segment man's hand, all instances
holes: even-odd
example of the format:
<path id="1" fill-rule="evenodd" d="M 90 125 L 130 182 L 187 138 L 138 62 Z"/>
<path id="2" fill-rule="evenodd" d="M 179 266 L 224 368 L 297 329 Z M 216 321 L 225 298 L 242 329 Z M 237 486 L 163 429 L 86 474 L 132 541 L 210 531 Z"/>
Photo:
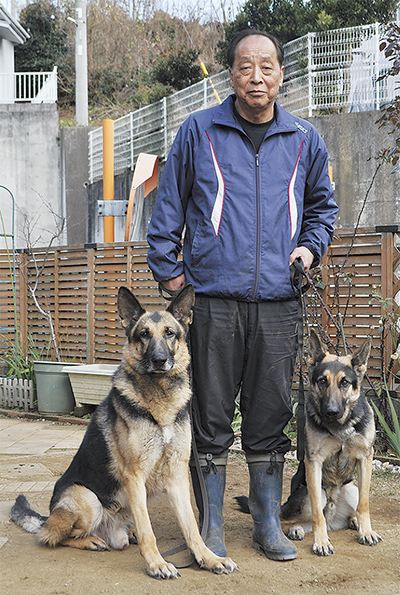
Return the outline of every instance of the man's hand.
<path id="1" fill-rule="evenodd" d="M 172 291 L 177 291 L 184 288 L 186 283 L 185 282 L 185 276 L 186 275 L 182 274 L 181 275 L 175 278 L 171 279 L 167 281 L 163 281 L 162 284 L 163 286 Z"/>
<path id="2" fill-rule="evenodd" d="M 292 264 L 296 258 L 300 257 L 303 261 L 304 267 L 306 273 L 308 272 L 312 264 L 314 259 L 314 255 L 312 253 L 306 246 L 301 246 L 294 249 L 290 256 L 290 264 Z"/>

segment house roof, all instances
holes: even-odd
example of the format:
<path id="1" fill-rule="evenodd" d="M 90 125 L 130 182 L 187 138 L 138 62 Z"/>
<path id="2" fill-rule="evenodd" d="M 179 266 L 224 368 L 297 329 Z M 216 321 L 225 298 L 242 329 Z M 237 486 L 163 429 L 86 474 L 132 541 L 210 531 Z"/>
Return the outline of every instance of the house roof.
<path id="1" fill-rule="evenodd" d="M 30 38 L 29 34 L 8 12 L 2 4 L 0 4 L 0 37 L 8 40 L 15 44 L 22 44 Z"/>

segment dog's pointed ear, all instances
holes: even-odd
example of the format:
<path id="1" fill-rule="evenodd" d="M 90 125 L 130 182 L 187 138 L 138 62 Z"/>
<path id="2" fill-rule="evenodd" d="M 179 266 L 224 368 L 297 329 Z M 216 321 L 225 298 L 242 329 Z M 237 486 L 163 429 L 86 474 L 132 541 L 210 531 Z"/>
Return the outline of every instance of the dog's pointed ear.
<path id="1" fill-rule="evenodd" d="M 140 317 L 146 312 L 135 297 L 127 287 L 120 287 L 118 293 L 118 298 L 117 302 L 119 319 L 123 328 L 127 329 L 137 322 Z"/>
<path id="2" fill-rule="evenodd" d="M 311 329 L 310 331 L 309 348 L 308 346 L 309 356 L 309 363 L 312 364 L 321 361 L 326 354 L 326 352 L 318 335 L 314 329 Z"/>
<path id="3" fill-rule="evenodd" d="M 351 362 L 352 366 L 358 377 L 363 377 L 367 369 L 367 364 L 370 353 L 371 347 L 371 338 L 367 338 L 364 342 L 351 356 Z"/>
<path id="4" fill-rule="evenodd" d="M 180 292 L 171 302 L 167 310 L 169 312 L 186 328 L 190 325 L 193 319 L 193 314 L 192 309 L 194 305 L 195 300 L 195 296 L 194 289 L 192 284 L 187 284 Z"/>

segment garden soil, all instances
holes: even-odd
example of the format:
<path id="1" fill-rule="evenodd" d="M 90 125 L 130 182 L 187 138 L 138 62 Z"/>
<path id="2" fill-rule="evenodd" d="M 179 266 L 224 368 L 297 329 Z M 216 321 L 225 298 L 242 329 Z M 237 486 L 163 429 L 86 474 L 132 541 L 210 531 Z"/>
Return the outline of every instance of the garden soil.
<path id="1" fill-rule="evenodd" d="M 241 453 L 231 453 L 229 462 L 225 503 L 226 511 L 226 541 L 229 555 L 239 566 L 240 570 L 229 575 L 215 575 L 200 569 L 195 565 L 181 570 L 181 577 L 174 580 L 158 581 L 148 576 L 137 546 L 132 545 L 124 551 L 92 552 L 66 548 L 49 549 L 38 545 L 36 536 L 24 532 L 7 519 L 7 514 L 17 493 L 0 494 L 0 510 L 3 520 L 0 524 L 0 533 L 3 545 L 0 550 L 0 595 L 121 595 L 126 593 L 144 595 L 206 595 L 210 594 L 239 595 L 339 594 L 344 595 L 400 595 L 400 474 L 374 471 L 371 492 L 372 527 L 384 538 L 379 545 L 372 547 L 359 545 L 354 531 L 344 530 L 331 533 L 331 539 L 336 551 L 334 555 L 321 558 L 311 553 L 312 535 L 307 535 L 303 542 L 298 542 L 298 559 L 285 563 L 271 561 L 251 547 L 252 522 L 249 515 L 243 514 L 236 509 L 234 496 L 248 493 L 247 467 Z M 38 482 L 38 470 L 45 470 L 54 481 L 63 473 L 72 458 L 71 452 L 53 451 L 40 456 L 0 455 L 0 469 L 10 465 L 29 465 L 33 472 L 24 474 L 24 482 Z M 161 498 L 150 505 L 150 515 L 161 552 L 182 543 L 180 531 L 165 499 Z M 47 513 L 51 491 L 27 494 L 33 508 L 43 514 Z M 294 472 L 294 464 L 285 464 L 284 485 L 284 497 L 288 493 L 290 479 Z M 174 558 L 181 561 L 188 554 L 182 553 Z"/>

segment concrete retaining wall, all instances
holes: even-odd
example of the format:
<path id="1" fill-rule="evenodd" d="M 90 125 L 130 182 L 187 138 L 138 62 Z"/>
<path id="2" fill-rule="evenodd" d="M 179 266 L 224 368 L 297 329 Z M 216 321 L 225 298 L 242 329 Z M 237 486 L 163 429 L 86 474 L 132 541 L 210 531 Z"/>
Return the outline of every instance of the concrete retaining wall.
<path id="1" fill-rule="evenodd" d="M 60 196 L 59 129 L 58 113 L 56 104 L 15 104 L 11 105 L 0 105 L 0 184 L 9 188 L 14 196 L 16 204 L 15 221 L 16 247 L 25 247 L 24 230 L 25 220 L 30 222 L 31 231 L 33 231 L 32 240 L 40 246 L 46 245 L 55 228 L 51 209 L 57 214 L 61 213 Z M 11 228 L 11 201 L 6 191 L 0 190 L 0 206 L 7 233 Z M 0 246 L 3 247 L 2 230 L 0 224 Z"/>
<path id="2" fill-rule="evenodd" d="M 378 164 L 374 158 L 382 147 L 392 147 L 395 143 L 393 136 L 388 135 L 388 129 L 379 129 L 376 123 L 381 113 L 377 111 L 314 117 L 309 119 L 324 138 L 329 154 L 329 163 L 333 169 L 333 179 L 335 183 L 335 194 L 339 207 L 337 227 L 347 228 L 355 226 L 360 211 Z M 379 225 L 400 224 L 400 172 L 392 174 L 393 166 L 385 163 L 379 170 L 369 194 L 360 222 L 361 227 L 368 227 Z"/>

